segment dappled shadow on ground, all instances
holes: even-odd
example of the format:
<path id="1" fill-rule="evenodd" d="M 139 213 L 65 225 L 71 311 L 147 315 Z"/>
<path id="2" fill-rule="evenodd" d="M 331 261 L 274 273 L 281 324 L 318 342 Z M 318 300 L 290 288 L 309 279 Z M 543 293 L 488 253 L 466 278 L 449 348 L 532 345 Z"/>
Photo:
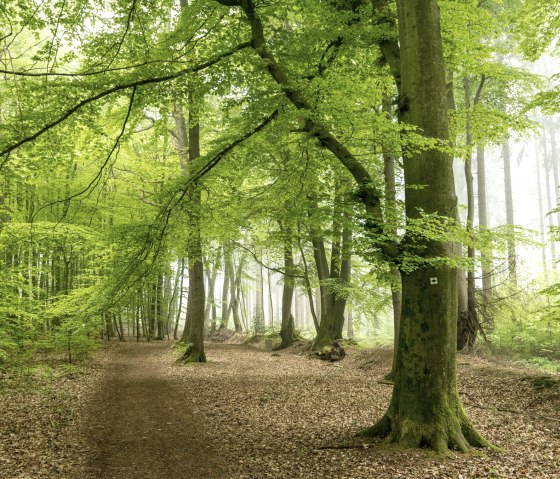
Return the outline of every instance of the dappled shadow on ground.
<path id="1" fill-rule="evenodd" d="M 177 353 L 165 343 L 113 344 L 98 355 L 95 379 L 87 382 L 87 374 L 77 380 L 87 383 L 78 401 L 82 419 L 67 424 L 64 434 L 79 439 L 68 441 L 66 457 L 79 457 L 70 468 L 74 472 L 58 476 L 50 472 L 38 477 L 174 479 L 188 477 L 210 479 L 357 478 L 556 478 L 560 468 L 560 390 L 557 385 L 536 391 L 529 371 L 505 367 L 489 361 L 463 355 L 459 357 L 459 388 L 467 410 L 482 434 L 506 451 L 477 456 L 460 454 L 443 460 L 426 451 L 399 450 L 376 442 L 365 442 L 352 437 L 355 432 L 371 424 L 384 413 L 390 397 L 392 387 L 381 380 L 388 370 L 392 356 L 389 349 L 370 351 L 352 349 L 343 361 L 331 363 L 310 359 L 301 346 L 270 354 L 251 346 L 236 344 L 207 344 L 208 363 L 182 366 L 173 363 Z M 28 478 L 22 474 L 5 477 Z"/>

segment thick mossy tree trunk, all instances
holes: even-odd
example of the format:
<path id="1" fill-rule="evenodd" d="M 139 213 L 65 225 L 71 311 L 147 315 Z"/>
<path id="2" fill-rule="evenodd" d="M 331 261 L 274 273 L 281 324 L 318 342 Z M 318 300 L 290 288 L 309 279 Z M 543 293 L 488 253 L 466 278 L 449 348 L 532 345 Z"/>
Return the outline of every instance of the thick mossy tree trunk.
<path id="1" fill-rule="evenodd" d="M 187 217 L 188 227 L 187 248 L 189 284 L 185 328 L 181 337 L 181 342 L 186 343 L 188 347 L 180 360 L 184 362 L 206 362 L 204 347 L 204 321 L 205 299 L 203 259 L 200 226 L 201 192 L 198 184 L 194 181 L 189 188 L 188 194 Z M 188 97 L 191 108 L 189 112 L 189 126 L 187 131 L 184 116 L 180 107 L 176 107 L 174 113 L 178 143 L 178 147 L 182 160 L 183 172 L 187 177 L 190 173 L 190 166 L 194 160 L 200 156 L 200 126 L 192 111 L 193 100 L 191 92 Z M 188 155 L 184 154 L 188 150 Z"/>
<path id="2" fill-rule="evenodd" d="M 431 266 L 403 275 L 403 303 L 397 355 L 397 368 L 392 399 L 386 415 L 364 434 L 387 436 L 390 440 L 414 447 L 426 445 L 438 451 L 446 451 L 449 446 L 465 450 L 472 446 L 489 445 L 474 429 L 462 408 L 457 390 L 455 353 L 457 293 L 456 272 L 449 266 Z M 400 33 L 403 89 L 399 103 L 402 120 L 417 126 L 428 137 L 448 140 L 446 92 L 438 8 L 435 0 L 397 0 Z M 291 103 L 300 111 L 308 112 L 302 129 L 318 140 L 320 145 L 331 152 L 352 175 L 359 188 L 358 193 L 368 216 L 368 230 L 371 235 L 382 233 L 381 193 L 377 190 L 370 174 L 357 159 L 318 118 L 313 106 L 303 91 L 296 87 L 267 44 L 262 23 L 252 0 L 216 0 L 227 7 L 239 6 L 250 22 L 254 50 L 266 63 L 266 68 Z M 405 182 L 410 185 L 423 185 L 423 189 L 408 189 L 406 203 L 408 216 L 412 218 L 419 216 L 419 208 L 455 219 L 456 209 L 451 158 L 440 150 L 408 154 L 404 162 Z M 426 257 L 452 255 L 453 245 L 434 241 L 418 251 Z M 395 260 L 402 248 L 393 241 L 378 245 L 385 257 Z M 431 278 L 437 278 L 437 284 L 432 284 Z"/>
<path id="3" fill-rule="evenodd" d="M 421 248 L 414 244 L 414 252 L 427 260 L 426 265 L 411 272 L 402 272 L 402 307 L 393 395 L 387 413 L 372 427 L 361 433 L 365 435 L 385 436 L 390 441 L 409 447 L 429 447 L 439 452 L 446 452 L 450 447 L 466 451 L 471 446 L 486 446 L 490 445 L 478 433 L 463 410 L 458 393 L 456 379 L 456 333 L 457 289 L 456 272 L 451 266 L 440 263 L 428 264 L 431 258 L 450 257 L 454 250 L 450 242 L 425 240 Z M 448 120 L 446 90 L 438 4 L 435 0 L 397 0 L 401 57 L 401 121 L 416 126 L 425 137 L 438 139 L 445 143 L 448 139 Z M 409 219 L 419 218 L 420 212 L 433 213 L 455 220 L 457 202 L 454 190 L 452 159 L 448 153 L 436 148 L 425 151 L 407 151 L 404 155 L 404 172 L 406 185 L 423 185 L 422 189 L 406 188 L 406 212 Z"/>

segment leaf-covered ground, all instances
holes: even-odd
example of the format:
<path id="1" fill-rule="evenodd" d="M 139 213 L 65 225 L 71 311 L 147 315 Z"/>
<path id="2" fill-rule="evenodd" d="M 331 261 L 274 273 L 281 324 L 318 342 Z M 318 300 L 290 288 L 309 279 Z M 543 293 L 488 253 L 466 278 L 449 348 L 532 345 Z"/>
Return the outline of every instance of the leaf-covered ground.
<path id="1" fill-rule="evenodd" d="M 208 344 L 208 364 L 181 366 L 174 364 L 175 353 L 168 343 L 110 344 L 82 372 L 43 378 L 35 372 L 33 384 L 4 377 L 0 391 L 0 478 L 124 478 L 169 479 L 189 477 L 205 479 L 318 478 L 560 478 L 560 387 L 535 379 L 537 373 L 496 362 L 459 355 L 460 389 L 466 408 L 481 432 L 505 451 L 472 455 L 455 454 L 452 459 L 440 459 L 426 451 L 401 450 L 375 442 L 363 442 L 352 437 L 354 432 L 373 423 L 386 410 L 392 386 L 379 382 L 389 367 L 392 352 L 383 349 L 372 351 L 352 350 L 347 358 L 335 364 L 310 359 L 297 348 L 273 354 L 245 345 Z"/>

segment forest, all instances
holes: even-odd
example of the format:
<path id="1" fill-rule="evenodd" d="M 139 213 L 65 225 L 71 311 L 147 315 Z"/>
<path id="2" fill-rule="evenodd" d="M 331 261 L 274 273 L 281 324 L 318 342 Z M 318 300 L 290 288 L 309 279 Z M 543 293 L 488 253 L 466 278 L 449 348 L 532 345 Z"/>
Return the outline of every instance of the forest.
<path id="1" fill-rule="evenodd" d="M 557 478 L 560 472 L 560 3 L 549 0 L 0 0 L 0 478 L 250 478 Z"/>

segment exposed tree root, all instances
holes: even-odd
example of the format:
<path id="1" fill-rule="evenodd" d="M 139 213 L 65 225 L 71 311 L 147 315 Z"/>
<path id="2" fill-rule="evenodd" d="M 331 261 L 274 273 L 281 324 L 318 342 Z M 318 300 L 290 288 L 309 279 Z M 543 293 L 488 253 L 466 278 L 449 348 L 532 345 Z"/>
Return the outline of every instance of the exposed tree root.
<path id="1" fill-rule="evenodd" d="M 488 448 L 495 450 L 500 450 L 483 438 L 476 430 L 466 415 L 461 411 L 457 416 L 448 414 L 431 423 L 424 423 L 407 419 L 393 420 L 388 413 L 372 426 L 357 433 L 361 437 L 382 437 L 389 443 L 396 443 L 407 448 L 418 448 L 427 447 L 441 454 L 446 454 L 451 450 L 457 450 L 463 452 L 468 452 L 474 448 Z"/>

